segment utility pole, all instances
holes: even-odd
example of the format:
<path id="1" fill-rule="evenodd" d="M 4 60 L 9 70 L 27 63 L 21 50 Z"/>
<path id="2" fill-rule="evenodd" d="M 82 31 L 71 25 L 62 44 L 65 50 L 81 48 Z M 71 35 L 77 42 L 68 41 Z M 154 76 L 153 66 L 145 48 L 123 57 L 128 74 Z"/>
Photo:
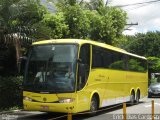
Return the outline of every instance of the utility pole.
<path id="1" fill-rule="evenodd" d="M 134 23 L 130 22 L 132 23 L 128 23 L 125 25 L 130 25 L 130 26 L 134 25 L 138 25 L 138 21 L 137 23 Z"/>
<path id="2" fill-rule="evenodd" d="M 138 21 L 137 23 L 131 23 L 133 22 L 125 24 L 128 26 L 128 27 L 123 30 L 132 30 L 130 29 L 129 28 L 134 25 L 138 25 Z"/>

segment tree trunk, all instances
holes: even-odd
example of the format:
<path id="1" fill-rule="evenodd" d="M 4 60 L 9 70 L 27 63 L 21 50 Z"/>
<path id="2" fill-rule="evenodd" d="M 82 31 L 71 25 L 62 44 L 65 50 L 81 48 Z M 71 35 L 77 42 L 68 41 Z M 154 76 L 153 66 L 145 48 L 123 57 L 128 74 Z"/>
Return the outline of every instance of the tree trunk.
<path id="1" fill-rule="evenodd" d="M 21 47 L 21 43 L 18 35 L 17 34 L 14 38 L 14 45 L 16 49 L 16 58 L 18 71 L 19 73 L 20 67 L 20 57 L 22 57 Z"/>

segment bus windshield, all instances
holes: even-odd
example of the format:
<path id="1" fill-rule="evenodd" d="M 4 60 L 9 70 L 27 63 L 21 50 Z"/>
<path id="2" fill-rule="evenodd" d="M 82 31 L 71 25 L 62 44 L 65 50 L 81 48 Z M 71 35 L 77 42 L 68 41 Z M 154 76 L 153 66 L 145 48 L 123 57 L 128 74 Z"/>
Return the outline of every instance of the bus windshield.
<path id="1" fill-rule="evenodd" d="M 77 45 L 61 44 L 62 45 L 58 44 L 54 45 L 52 44 L 49 44 L 45 45 L 36 45 L 31 48 L 26 66 L 26 68 L 23 86 L 24 86 L 24 90 L 28 91 L 44 93 L 57 93 L 74 92 L 75 88 L 76 68 L 77 48 Z"/>

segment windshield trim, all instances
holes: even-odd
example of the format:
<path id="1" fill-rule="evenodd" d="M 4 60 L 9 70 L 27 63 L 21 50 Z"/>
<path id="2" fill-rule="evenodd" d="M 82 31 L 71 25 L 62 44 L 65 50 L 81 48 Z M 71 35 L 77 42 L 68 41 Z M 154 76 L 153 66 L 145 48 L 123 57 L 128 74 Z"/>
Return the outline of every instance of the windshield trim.
<path id="1" fill-rule="evenodd" d="M 24 86 L 28 86 L 29 84 L 27 82 L 27 76 L 29 67 L 30 57 L 31 59 L 33 49 L 31 49 L 35 46 L 39 46 L 54 45 L 75 45 L 77 48 L 77 50 L 75 54 L 76 59 L 78 58 L 79 44 L 77 43 L 51 43 L 53 44 L 49 43 L 47 44 L 39 44 L 33 45 L 31 46 L 29 51 L 28 54 L 28 58 L 26 62 L 25 69 L 23 84 L 23 90 L 26 91 L 40 93 L 44 94 L 45 93 L 47 92 L 48 94 L 59 93 L 74 93 L 76 91 L 76 87 L 77 75 L 76 76 L 77 72 L 77 59 L 75 62 L 75 66 L 76 64 L 75 69 L 75 80 L 74 85 L 73 83 L 74 89 L 72 90 L 68 90 L 64 91 L 56 90 L 52 89 L 54 90 L 46 90 L 48 91 L 42 90 L 35 90 L 33 86 L 31 89 L 29 89 Z M 43 91 L 44 93 L 42 93 Z"/>

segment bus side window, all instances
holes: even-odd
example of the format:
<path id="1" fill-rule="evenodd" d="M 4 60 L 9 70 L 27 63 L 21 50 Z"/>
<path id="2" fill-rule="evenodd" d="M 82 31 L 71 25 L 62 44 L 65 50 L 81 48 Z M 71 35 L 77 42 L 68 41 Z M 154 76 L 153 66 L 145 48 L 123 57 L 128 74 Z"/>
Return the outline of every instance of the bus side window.
<path id="1" fill-rule="evenodd" d="M 83 45 L 81 46 L 79 58 L 81 61 L 79 64 L 78 80 L 78 88 L 77 86 L 78 90 L 81 90 L 85 85 L 87 81 L 89 75 L 90 65 L 90 45 L 88 44 Z M 82 71 L 83 68 L 84 71 Z"/>

